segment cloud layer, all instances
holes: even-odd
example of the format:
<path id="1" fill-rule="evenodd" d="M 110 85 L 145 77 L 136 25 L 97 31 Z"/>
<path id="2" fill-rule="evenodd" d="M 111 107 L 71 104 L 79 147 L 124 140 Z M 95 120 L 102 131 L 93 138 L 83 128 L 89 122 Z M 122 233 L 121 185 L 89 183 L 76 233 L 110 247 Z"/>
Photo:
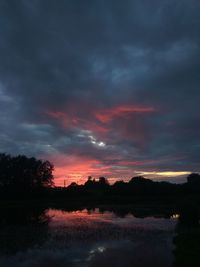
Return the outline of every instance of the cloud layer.
<path id="1" fill-rule="evenodd" d="M 171 172 L 199 171 L 200 149 L 199 137 L 200 129 L 200 112 L 199 108 L 200 88 L 200 37 L 199 33 L 200 21 L 200 4 L 198 0 L 182 1 L 169 0 L 165 1 L 130 0 L 120 1 L 105 0 L 100 1 L 90 0 L 83 1 L 51 0 L 20 0 L 16 3 L 3 0 L 0 5 L 0 18 L 1 22 L 0 37 L 0 128 L 0 151 L 15 154 L 21 153 L 49 159 L 53 161 L 56 167 L 55 174 L 59 182 L 66 178 L 81 180 L 90 174 L 95 176 L 104 175 L 113 179 L 127 178 L 139 173 L 145 172 L 154 175 L 158 173 Z"/>

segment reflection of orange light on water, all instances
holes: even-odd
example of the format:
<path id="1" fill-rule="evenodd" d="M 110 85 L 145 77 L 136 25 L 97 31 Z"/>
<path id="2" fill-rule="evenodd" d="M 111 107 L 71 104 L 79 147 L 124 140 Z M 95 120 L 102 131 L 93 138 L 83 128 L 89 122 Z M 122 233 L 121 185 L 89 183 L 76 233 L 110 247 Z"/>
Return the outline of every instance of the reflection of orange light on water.
<path id="1" fill-rule="evenodd" d="M 99 209 L 95 209 L 90 212 L 90 211 L 86 209 L 74 211 L 69 211 L 71 212 L 58 210 L 53 209 L 49 209 L 48 212 L 48 216 L 50 216 L 51 220 L 51 225 L 53 226 L 64 225 L 66 226 L 88 224 L 98 221 L 104 222 L 108 222 L 112 221 L 114 215 L 110 212 L 101 213 L 100 214 Z"/>
<path id="2" fill-rule="evenodd" d="M 69 233 L 74 234 L 75 232 L 80 233 L 80 230 L 83 234 L 89 229 L 94 230 L 98 232 L 102 227 L 107 230 L 112 228 L 109 227 L 117 227 L 125 229 L 132 229 L 130 228 L 139 229 L 173 229 L 177 222 L 178 217 L 179 216 L 175 215 L 169 219 L 155 217 L 151 217 L 143 218 L 138 218 L 134 217 L 134 215 L 129 213 L 125 216 L 121 217 L 118 216 L 114 213 L 110 211 L 106 211 L 101 213 L 97 207 L 96 209 L 90 210 L 85 209 L 81 210 L 73 211 L 66 211 L 51 209 L 47 210 L 47 214 L 51 219 L 49 223 L 49 226 L 55 229 L 61 229 L 61 233 L 63 228 L 68 229 Z"/>

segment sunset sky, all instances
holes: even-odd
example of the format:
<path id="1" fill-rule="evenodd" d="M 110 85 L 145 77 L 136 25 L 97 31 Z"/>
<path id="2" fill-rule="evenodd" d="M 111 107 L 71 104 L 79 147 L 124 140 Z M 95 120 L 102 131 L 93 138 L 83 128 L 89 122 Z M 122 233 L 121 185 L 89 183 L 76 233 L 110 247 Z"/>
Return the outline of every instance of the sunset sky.
<path id="1" fill-rule="evenodd" d="M 89 174 L 94 177 L 105 176 L 112 182 L 120 179 L 129 179 L 136 175 L 143 175 L 150 178 L 180 182 L 190 172 L 198 172 L 200 159 L 200 23 L 200 0 L 194 0 L 122 0 L 23 0 L 13 1 L 1 0 L 0 6 L 0 151 L 14 155 L 19 154 L 50 160 L 55 166 L 54 173 L 57 185 L 63 185 L 64 178 L 67 184 L 73 181 L 83 183 Z"/>

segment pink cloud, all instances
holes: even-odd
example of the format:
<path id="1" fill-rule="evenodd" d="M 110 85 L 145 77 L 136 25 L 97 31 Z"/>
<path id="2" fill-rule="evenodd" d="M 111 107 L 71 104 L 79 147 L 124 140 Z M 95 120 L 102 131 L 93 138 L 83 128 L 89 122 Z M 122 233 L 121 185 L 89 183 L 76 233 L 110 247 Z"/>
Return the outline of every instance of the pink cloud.
<path id="1" fill-rule="evenodd" d="M 110 122 L 117 117 L 125 117 L 130 114 L 141 113 L 151 113 L 156 111 L 155 108 L 151 107 L 140 106 L 130 105 L 120 105 L 122 106 L 117 106 L 112 108 L 103 110 L 101 111 L 97 111 L 95 115 L 97 119 L 103 123 L 108 123 Z"/>
<path id="2" fill-rule="evenodd" d="M 148 130 L 145 125 L 144 121 L 144 117 L 149 114 L 157 112 L 155 108 L 146 106 L 138 105 L 119 105 L 108 109 L 101 109 L 92 107 L 91 110 L 85 111 L 81 113 L 75 112 L 71 105 L 68 111 L 47 111 L 46 114 L 51 118 L 61 124 L 62 128 L 70 129 L 74 128 L 78 129 L 91 131 L 93 133 L 106 139 L 107 134 L 114 134 L 116 139 L 123 138 L 129 140 L 134 140 L 140 144 L 144 144 Z"/>

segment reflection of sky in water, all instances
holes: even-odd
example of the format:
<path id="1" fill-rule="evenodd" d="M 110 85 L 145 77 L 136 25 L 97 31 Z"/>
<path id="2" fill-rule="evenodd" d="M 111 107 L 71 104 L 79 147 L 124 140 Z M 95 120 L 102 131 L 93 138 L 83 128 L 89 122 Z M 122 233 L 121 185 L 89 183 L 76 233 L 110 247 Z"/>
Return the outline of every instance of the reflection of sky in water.
<path id="1" fill-rule="evenodd" d="M 4 254 L 0 256 L 0 267 L 65 267 L 69 266 L 76 267 L 119 267 L 123 266 L 152 267 L 170 267 L 173 259 L 172 252 L 172 241 L 174 234 L 174 228 L 176 224 L 176 219 L 153 218 L 151 217 L 143 219 L 133 217 L 132 215 L 128 215 L 123 218 L 117 217 L 113 212 L 108 212 L 100 213 L 97 209 L 91 212 L 85 211 L 66 212 L 50 209 L 47 213 L 51 218 L 48 228 L 48 235 L 45 241 L 39 246 L 36 245 L 24 251 L 19 250 L 16 254 L 8 255 Z"/>
<path id="2" fill-rule="evenodd" d="M 147 217 L 145 219 L 141 218 L 137 218 L 130 214 L 129 214 L 124 217 L 120 217 L 116 215 L 112 212 L 108 212 L 100 213 L 98 208 L 91 212 L 86 209 L 79 211 L 67 212 L 53 209 L 49 209 L 48 213 L 51 217 L 51 221 L 50 226 L 55 227 L 72 227 L 80 225 L 85 226 L 96 227 L 105 225 L 106 226 L 117 226 L 134 228 L 136 230 L 143 229 L 169 230 L 173 230 L 176 222 L 177 217 L 171 215 L 171 220 L 163 218 Z"/>

